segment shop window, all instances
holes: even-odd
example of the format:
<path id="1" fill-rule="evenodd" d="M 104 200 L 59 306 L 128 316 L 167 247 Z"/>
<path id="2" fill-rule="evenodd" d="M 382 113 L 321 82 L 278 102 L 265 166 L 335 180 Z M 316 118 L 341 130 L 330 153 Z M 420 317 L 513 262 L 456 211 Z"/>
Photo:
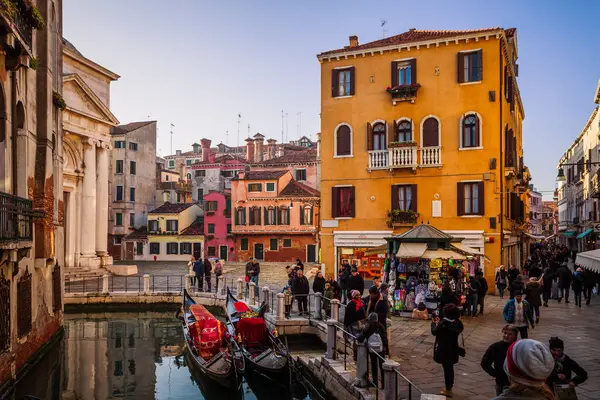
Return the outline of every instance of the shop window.
<path id="1" fill-rule="evenodd" d="M 282 247 L 287 248 L 291 248 L 292 246 L 292 240 L 290 239 L 283 239 Z"/>
<path id="2" fill-rule="evenodd" d="M 355 216 L 355 188 L 351 186 L 346 187 L 332 187 L 332 218 L 350 218 Z"/>

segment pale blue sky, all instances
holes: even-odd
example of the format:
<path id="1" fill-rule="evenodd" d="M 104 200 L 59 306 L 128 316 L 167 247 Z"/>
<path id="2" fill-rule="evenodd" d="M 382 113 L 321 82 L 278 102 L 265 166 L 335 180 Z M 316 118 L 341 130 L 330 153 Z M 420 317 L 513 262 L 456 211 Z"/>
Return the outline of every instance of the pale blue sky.
<path id="1" fill-rule="evenodd" d="M 237 114 L 242 113 L 240 143 L 247 135 L 247 125 L 269 137 L 281 140 L 281 109 L 288 113 L 288 139 L 297 138 L 298 112 L 302 112 L 302 133 L 313 137 L 320 130 L 319 65 L 315 57 L 318 52 L 345 46 L 350 35 L 358 35 L 361 43 L 381 38 L 380 20 L 387 20 L 387 36 L 410 29 L 467 29 L 498 26 L 517 27 L 520 73 L 518 81 L 525 107 L 525 160 L 533 175 L 533 183 L 541 190 L 553 190 L 558 159 L 582 129 L 594 107 L 593 96 L 600 74 L 600 37 L 597 30 L 600 1 L 487 1 L 459 0 L 407 2 L 399 1 L 305 0 L 301 1 L 153 0 L 64 0 L 64 35 L 86 56 L 122 76 L 112 87 L 111 108 L 121 123 L 148 119 L 148 115 L 159 122 L 158 150 L 162 155 L 170 153 L 169 125 L 174 123 L 173 149 L 189 149 L 190 144 L 204 137 L 212 138 L 214 144 L 224 140 L 227 130 L 229 144 L 237 143 Z"/>

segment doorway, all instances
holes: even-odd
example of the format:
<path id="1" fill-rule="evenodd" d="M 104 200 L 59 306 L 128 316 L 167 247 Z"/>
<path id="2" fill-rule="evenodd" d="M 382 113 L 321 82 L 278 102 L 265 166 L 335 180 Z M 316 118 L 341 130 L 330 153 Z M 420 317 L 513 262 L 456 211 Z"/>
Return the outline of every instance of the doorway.
<path id="1" fill-rule="evenodd" d="M 228 251 L 228 246 L 224 245 L 220 245 L 219 248 L 219 258 L 225 261 L 227 261 Z"/>
<path id="2" fill-rule="evenodd" d="M 306 262 L 309 263 L 316 263 L 316 245 L 312 244 L 308 244 L 310 245 L 307 245 L 306 258 Z"/>
<path id="3" fill-rule="evenodd" d="M 201 252 L 202 246 L 202 244 L 200 243 L 194 243 L 193 246 L 193 255 L 196 260 L 200 259 L 202 255 L 202 250 Z"/>
<path id="4" fill-rule="evenodd" d="M 264 247 L 262 243 L 255 243 L 254 246 L 254 258 L 255 258 L 262 261 L 264 257 Z"/>

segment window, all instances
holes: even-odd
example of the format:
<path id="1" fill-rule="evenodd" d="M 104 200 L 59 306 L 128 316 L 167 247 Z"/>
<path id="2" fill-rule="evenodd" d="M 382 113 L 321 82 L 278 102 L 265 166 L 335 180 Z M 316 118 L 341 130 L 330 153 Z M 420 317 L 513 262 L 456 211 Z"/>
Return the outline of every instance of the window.
<path id="1" fill-rule="evenodd" d="M 270 208 L 265 208 L 265 225 L 276 225 L 277 221 L 276 220 L 276 209 L 273 207 L 268 207 Z"/>
<path id="2" fill-rule="evenodd" d="M 433 117 L 429 117 L 423 122 L 422 131 L 422 147 L 437 147 L 440 145 L 439 140 L 439 123 L 437 119 Z"/>
<path id="3" fill-rule="evenodd" d="M 136 254 L 139 255 L 143 255 L 143 242 L 137 242 L 136 245 Z"/>
<path id="4" fill-rule="evenodd" d="M 299 181 L 306 181 L 306 169 L 296 169 L 296 180 Z"/>
<path id="5" fill-rule="evenodd" d="M 354 197 L 355 189 L 354 187 L 332 187 L 332 218 L 340 218 L 355 217 L 355 201 Z"/>
<path id="6" fill-rule="evenodd" d="M 177 232 L 178 230 L 178 220 L 167 220 L 166 223 L 166 231 L 169 232 Z"/>
<path id="7" fill-rule="evenodd" d="M 115 216 L 115 225 L 117 226 L 121 226 L 123 225 L 122 220 L 122 213 L 116 213 Z"/>
<path id="8" fill-rule="evenodd" d="M 135 187 L 130 187 L 130 197 L 129 201 L 131 202 L 135 202 Z"/>
<path id="9" fill-rule="evenodd" d="M 196 170 L 195 173 L 195 177 L 205 177 L 206 175 L 206 170 Z"/>
<path id="10" fill-rule="evenodd" d="M 171 243 L 167 243 L 167 253 L 168 255 L 171 254 L 175 255 L 178 254 L 179 244 L 176 242 L 169 242 Z"/>
<path id="11" fill-rule="evenodd" d="M 129 150 L 136 151 L 138 150 L 138 144 L 134 142 L 129 142 Z"/>
<path id="12" fill-rule="evenodd" d="M 117 377 L 123 376 L 123 365 L 121 360 L 118 360 L 114 362 L 114 371 L 113 375 Z"/>
<path id="13" fill-rule="evenodd" d="M 352 156 L 352 135 L 351 128 L 345 124 L 338 127 L 336 131 L 335 140 L 335 156 Z"/>
<path id="14" fill-rule="evenodd" d="M 405 61 L 398 61 L 392 62 L 392 87 L 415 84 L 417 83 L 416 78 L 416 59 Z"/>
<path id="15" fill-rule="evenodd" d="M 214 234 L 215 232 L 215 224 L 208 224 L 208 234 Z"/>
<path id="16" fill-rule="evenodd" d="M 194 159 L 193 162 L 193 164 L 199 163 L 200 161 L 200 159 Z"/>
<path id="17" fill-rule="evenodd" d="M 121 332 L 116 332 L 115 335 L 115 348 L 121 348 L 122 346 L 122 336 Z"/>
<path id="18" fill-rule="evenodd" d="M 133 360 L 128 360 L 128 368 L 130 375 L 135 375 L 136 369 L 136 367 L 135 360 L 131 359 Z M 132 345 L 131 347 L 133 347 Z"/>
<path id="19" fill-rule="evenodd" d="M 122 243 L 122 236 L 118 235 L 117 235 L 115 236 L 114 237 L 114 245 L 121 245 Z"/>
<path id="20" fill-rule="evenodd" d="M 234 176 L 234 171 L 232 170 L 223 170 L 222 172 L 221 170 L 221 175 L 224 177 L 230 178 Z"/>
<path id="21" fill-rule="evenodd" d="M 242 238 L 240 241 L 240 250 L 245 251 L 247 251 L 249 248 L 248 238 Z"/>
<path id="22" fill-rule="evenodd" d="M 275 183 L 273 182 L 269 183 L 266 183 L 266 192 L 275 192 Z"/>
<path id="23" fill-rule="evenodd" d="M 199 188 L 198 190 L 197 188 L 197 200 L 200 201 L 198 202 L 203 201 L 203 188 Z"/>
<path id="24" fill-rule="evenodd" d="M 288 208 L 279 208 L 279 213 L 278 224 L 281 225 L 289 225 L 290 221 L 290 209 Z"/>
<path id="25" fill-rule="evenodd" d="M 123 160 L 116 160 L 115 173 L 120 174 L 124 173 L 123 172 L 124 164 Z"/>
<path id="26" fill-rule="evenodd" d="M 181 202 L 181 193 L 177 192 L 177 195 L 176 202 L 179 203 Z"/>
<path id="27" fill-rule="evenodd" d="M 271 239 L 270 240 L 270 245 L 269 247 L 271 251 L 277 251 L 278 249 L 278 240 L 279 239 L 273 238 Z"/>
<path id="28" fill-rule="evenodd" d="M 459 182 L 457 186 L 458 190 L 457 196 L 458 202 L 458 216 L 467 215 L 484 215 L 484 187 L 483 182 Z"/>
<path id="29" fill-rule="evenodd" d="M 183 243 L 180 243 L 180 254 L 192 254 L 192 244 L 187 242 Z"/>
<path id="30" fill-rule="evenodd" d="M 475 114 L 469 114 L 465 116 L 464 115 L 462 123 L 461 148 L 480 147 L 480 124 L 479 117 Z"/>
<path id="31" fill-rule="evenodd" d="M 300 207 L 300 225 L 312 225 L 313 221 L 313 216 L 312 207 L 308 206 L 304 206 L 306 207 Z"/>
<path id="32" fill-rule="evenodd" d="M 352 96 L 354 93 L 354 67 L 348 67 L 341 69 L 336 69 L 332 70 L 332 97 Z"/>
<path id="33" fill-rule="evenodd" d="M 136 175 L 136 162 L 134 161 L 130 161 L 130 174 L 132 175 Z"/>
<path id="34" fill-rule="evenodd" d="M 191 166 L 192 164 L 192 160 L 190 159 L 186 159 L 186 166 Z"/>
<path id="35" fill-rule="evenodd" d="M 169 160 L 169 161 L 168 165 L 170 169 L 175 168 L 175 160 Z"/>
<path id="36" fill-rule="evenodd" d="M 262 192 L 262 184 L 258 183 L 251 183 L 253 184 L 248 184 L 248 192 Z"/>
<path id="37" fill-rule="evenodd" d="M 249 210 L 249 225 L 261 225 L 261 209 L 258 207 L 251 207 Z"/>
<path id="38" fill-rule="evenodd" d="M 409 120 L 401 120 L 397 125 L 397 141 L 402 142 L 408 142 L 412 141 L 412 122 Z"/>
<path id="39" fill-rule="evenodd" d="M 292 246 L 292 240 L 290 239 L 283 239 L 283 242 L 282 247 L 287 248 L 293 247 Z"/>
<path id="40" fill-rule="evenodd" d="M 246 225 L 246 209 L 242 207 L 241 207 L 237 209 L 235 213 L 235 225 Z"/>
<path id="41" fill-rule="evenodd" d="M 227 224 L 227 234 L 230 234 L 232 230 L 232 226 L 231 224 Z"/>
<path id="42" fill-rule="evenodd" d="M 379 122 L 373 125 L 371 129 L 371 124 L 367 124 L 368 136 L 368 150 L 384 150 L 387 148 L 386 137 L 386 124 Z"/>
<path id="43" fill-rule="evenodd" d="M 216 201 L 206 201 L 206 210 L 209 211 L 217 211 L 218 207 L 218 202 Z"/>
<path id="44" fill-rule="evenodd" d="M 477 82 L 482 80 L 482 50 L 467 52 L 463 52 L 458 54 L 458 82 L 461 83 L 473 82 Z"/>
<path id="45" fill-rule="evenodd" d="M 130 213 L 129 218 L 129 226 L 133 228 L 135 227 L 135 213 Z"/>
<path id="46" fill-rule="evenodd" d="M 151 232 L 157 232 L 159 227 L 158 220 L 148 220 L 148 231 Z"/>
<path id="47" fill-rule="evenodd" d="M 160 243 L 149 243 L 149 251 L 151 255 L 159 255 L 160 253 Z"/>
<path id="48" fill-rule="evenodd" d="M 186 178 L 188 179 L 186 180 L 191 180 L 192 176 L 192 174 L 191 173 L 187 173 Z"/>
<path id="49" fill-rule="evenodd" d="M 207 249 L 207 256 L 210 257 L 215 257 L 216 255 L 216 247 L 212 246 L 208 246 Z"/>
<path id="50" fill-rule="evenodd" d="M 169 175 L 165 175 L 165 181 L 168 182 L 169 180 Z"/>
<path id="51" fill-rule="evenodd" d="M 115 146 L 114 144 L 115 149 L 118 148 L 125 148 L 125 141 L 115 141 Z"/>
<path id="52" fill-rule="evenodd" d="M 417 212 L 417 185 L 392 185 L 392 210 L 399 210 L 404 211 L 411 210 Z"/>
<path id="53" fill-rule="evenodd" d="M 119 185 L 117 185 L 116 188 L 116 201 L 123 201 L 123 186 Z"/>

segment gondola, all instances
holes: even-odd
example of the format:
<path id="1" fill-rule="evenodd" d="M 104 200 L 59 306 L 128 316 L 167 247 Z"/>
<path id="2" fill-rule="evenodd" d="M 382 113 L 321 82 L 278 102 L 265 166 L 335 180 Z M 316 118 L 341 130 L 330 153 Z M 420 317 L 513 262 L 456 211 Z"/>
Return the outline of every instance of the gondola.
<path id="1" fill-rule="evenodd" d="M 263 304 L 258 310 L 253 310 L 244 303 L 237 300 L 228 289 L 226 302 L 227 320 L 227 328 L 229 332 L 240 344 L 245 359 L 247 370 L 260 374 L 274 381 L 288 383 L 290 378 L 290 357 L 286 348 L 274 333 L 269 330 L 263 317 L 264 313 L 267 309 L 267 305 Z"/>
<path id="2" fill-rule="evenodd" d="M 183 329 L 184 337 L 191 361 L 190 367 L 196 369 L 221 386 L 230 390 L 240 390 L 245 370 L 244 357 L 240 347 L 231 337 L 222 323 L 215 318 L 204 306 L 197 304 L 189 294 L 184 289 L 183 300 L 183 314 L 180 318 L 183 322 Z"/>

